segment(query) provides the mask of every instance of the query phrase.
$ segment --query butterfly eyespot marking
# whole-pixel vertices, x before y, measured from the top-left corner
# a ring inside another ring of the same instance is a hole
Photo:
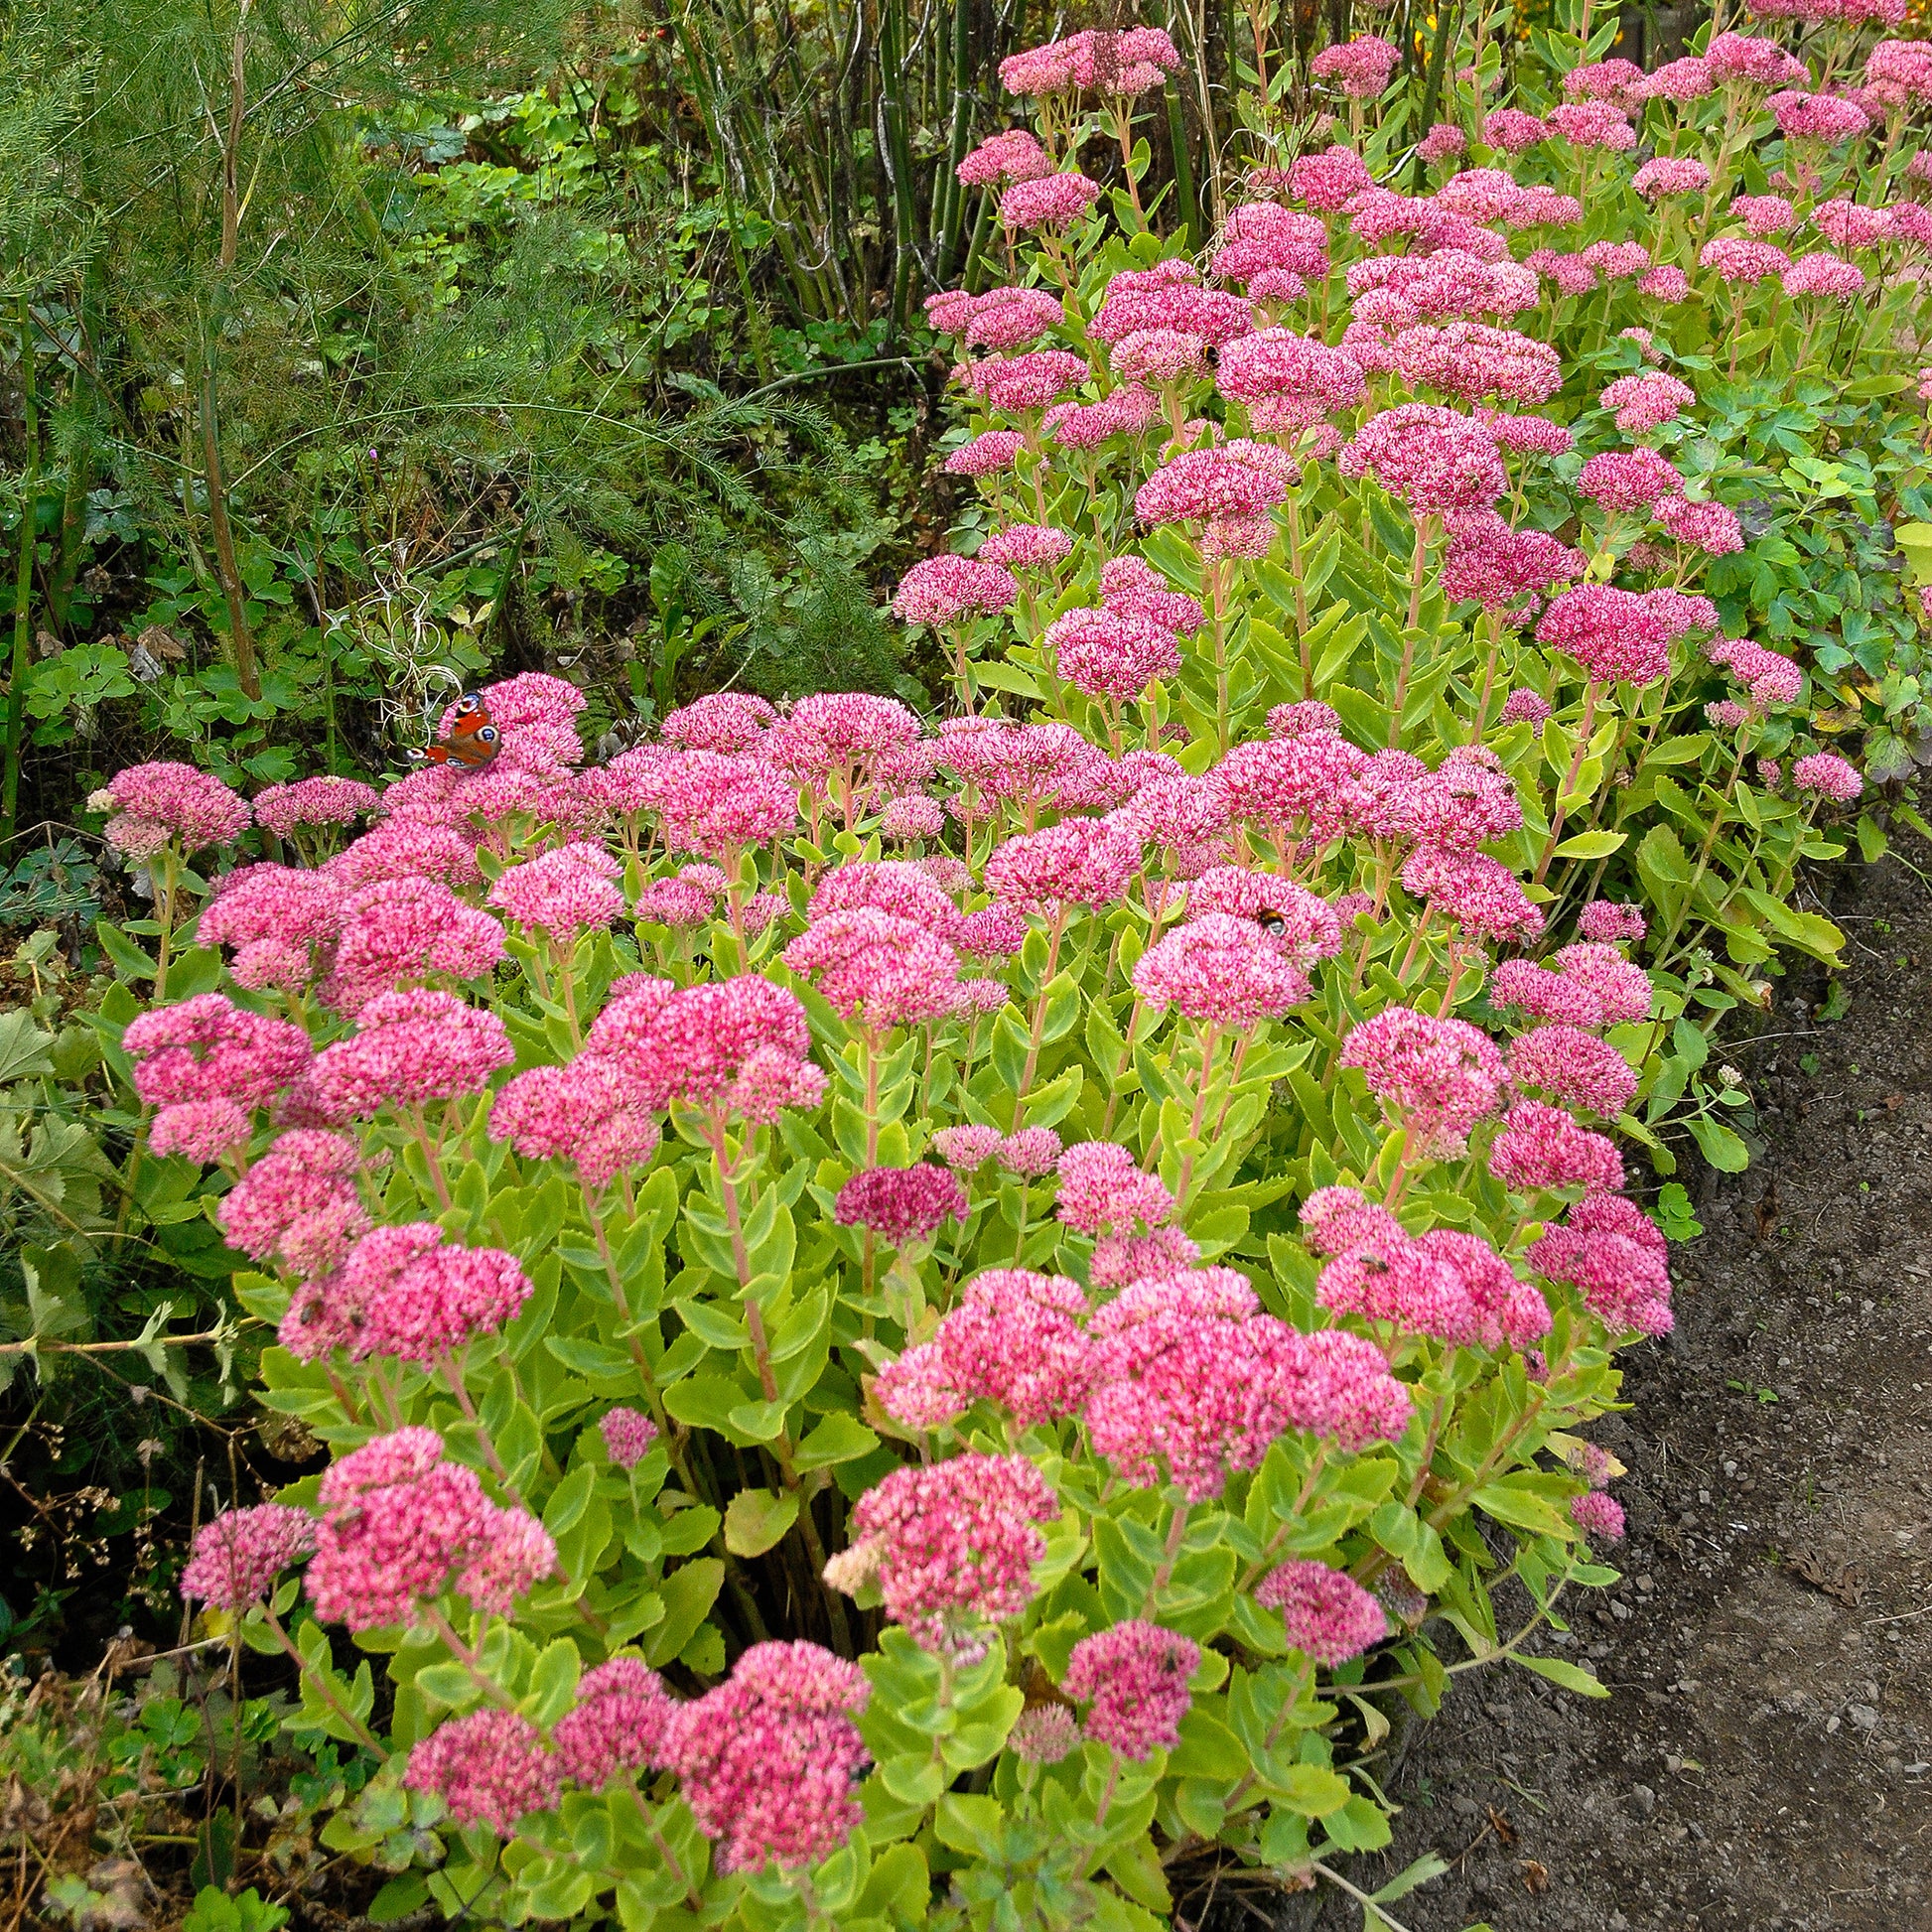
[[[455,708],[456,717],[461,718],[470,716],[483,710],[483,700],[481,694],[472,692],[461,697]]]
[[[499,734],[497,728],[492,725],[484,725],[474,735],[483,742],[493,745],[498,742]]]

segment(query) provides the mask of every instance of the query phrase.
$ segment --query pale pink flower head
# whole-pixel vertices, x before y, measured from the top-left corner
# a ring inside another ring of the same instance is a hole
[[[852,1717],[865,1709],[871,1687],[859,1667],[807,1642],[763,1642],[741,1653],[730,1680],[694,1702],[679,1705],[666,1728],[664,1755],[702,1832],[719,1843],[718,1865],[724,1871],[758,1871],[773,1861],[785,1867],[814,1865],[843,1846],[865,1815],[855,1789],[871,1759]]]
[[[1846,803],[1856,799],[1863,788],[1863,780],[1856,768],[1838,755],[1820,752],[1798,759],[1792,765],[1791,776],[1796,788],[1839,803]]]
[[[1667,620],[1641,595],[1605,585],[1585,585],[1555,597],[1538,625],[1537,641],[1546,648],[1562,651],[1577,661],[1592,680],[1603,682],[1627,681],[1638,686],[1651,684],[1668,672],[1671,631]]]
[[[1091,340],[1110,345],[1135,333],[1150,330],[1167,330],[1198,338],[1207,346],[1217,350],[1254,330],[1254,309],[1242,295],[1200,287],[1198,270],[1180,258],[1170,258],[1147,270],[1126,270],[1111,277],[1101,305],[1087,328]]]
[[[1620,1114],[1638,1089],[1638,1074],[1615,1048],[1593,1035],[1571,1025],[1550,1022],[1511,1041],[1508,1059],[1509,1075],[1518,1086],[1546,1094],[1565,1105],[1612,1118]]]
[[[1673,264],[1665,264],[1653,268],[1638,280],[1638,290],[1640,294],[1666,304],[1680,303],[1688,299],[1690,292],[1690,282],[1682,269]]]
[[[1038,179],[1053,173],[1053,163],[1031,129],[1017,128],[1002,131],[979,144],[961,162],[955,172],[964,186],[1005,186],[1023,180]]]
[[[318,949],[337,936],[344,916],[345,894],[329,873],[263,864],[240,868],[224,877],[202,912],[197,931],[200,944],[234,948],[230,974],[244,988],[305,986],[315,975]]]
[[[1684,480],[1669,460],[1655,450],[1642,447],[1625,450],[1604,451],[1585,462],[1577,483],[1579,491],[1613,514],[1648,513],[1664,497],[1683,494]]]
[[[1074,1644],[1060,1689],[1086,1709],[1083,1734],[1134,1761],[1146,1760],[1158,1747],[1172,1749],[1179,1742],[1178,1726],[1191,1705],[1190,1679],[1200,1665],[1199,1647],[1189,1639],[1139,1618],[1119,1622]]]
[[[1072,552],[1073,539],[1064,531],[1048,524],[1014,524],[995,532],[982,543],[977,555],[979,561],[1013,570],[1045,570],[1062,561]]]
[[[314,1545],[315,1521],[306,1511],[276,1504],[230,1510],[213,1518],[197,1532],[178,1586],[185,1600],[207,1602],[210,1607],[240,1613],[270,1595],[279,1573],[310,1553]]]
[[[1503,725],[1525,722],[1538,727],[1552,715],[1552,707],[1547,699],[1529,687],[1520,687],[1511,691],[1505,701],[1500,716]]]
[[[1254,920],[1223,911],[1196,915],[1149,948],[1135,964],[1131,978],[1136,991],[1150,1006],[1170,1006],[1184,1017],[1205,1026],[1247,1031],[1265,1019],[1280,1018],[1311,997],[1311,984],[1283,945]]]
[[[633,1469],[641,1462],[660,1433],[657,1424],[648,1416],[628,1406],[618,1406],[608,1411],[598,1424],[608,1457],[613,1464],[627,1471]]]
[[[1229,343],[1217,359],[1216,386],[1222,396],[1245,405],[1256,428],[1272,433],[1316,427],[1334,413],[1358,406],[1368,395],[1361,368],[1352,357],[1319,342],[1285,329],[1273,327]]]
[[[1503,108],[1490,113],[1483,122],[1482,139],[1485,145],[1512,155],[1522,153],[1548,139],[1552,131],[1547,121],[1516,108]]]
[[[268,786],[251,801],[254,821],[279,837],[289,837],[298,829],[345,825],[376,808],[379,802],[377,791],[363,782],[340,776],[326,775]]]
[[[1624,152],[1637,146],[1637,135],[1622,109],[1606,101],[1565,102],[1551,109],[1545,118],[1551,131],[1579,149],[1589,151]]]
[[[942,466],[947,474],[981,478],[1000,474],[1013,468],[1017,458],[1026,447],[1026,438],[1018,431],[991,429],[983,432],[951,452]]]
[[[1043,289],[1002,287],[964,299],[968,306],[955,333],[961,333],[967,345],[1005,350],[1029,347],[1049,331],[1066,321],[1063,303]]]
[[[1705,244],[1699,255],[1699,266],[1713,270],[1726,284],[1737,287],[1783,274],[1792,265],[1785,252],[1770,242],[1740,236],[1719,236]]]
[[[1752,236],[1762,237],[1786,232],[1796,225],[1797,213],[1791,201],[1779,196],[1737,196],[1731,204],[1731,212],[1742,220]]]
[[[232,844],[251,822],[248,802],[211,774],[183,762],[160,760],[124,768],[88,801],[91,807],[111,812],[103,833],[111,848],[136,861],[152,858],[171,842],[179,842],[184,853]]]
[[[1914,105],[1932,101],[1932,47],[1922,41],[1887,39],[1878,41],[1866,56],[1863,95],[1893,114]]]
[[[1459,319],[1441,327],[1424,324],[1403,330],[1390,345],[1397,370],[1411,386],[1471,401],[1484,399],[1533,407],[1549,400],[1562,386],[1562,361],[1553,345],[1517,332]]]
[[[1587,562],[1581,551],[1540,530],[1510,527],[1499,519],[1458,529],[1451,534],[1439,576],[1445,597],[1453,603],[1473,601],[1513,623],[1527,622],[1534,614],[1541,596],[1555,586],[1573,582],[1585,574]]]
[[[1845,304],[1863,294],[1868,285],[1868,277],[1857,264],[1829,252],[1816,251],[1797,258],[1782,276],[1782,287],[1789,297],[1812,296]]]
[[[868,905],[826,915],[785,947],[782,958],[793,971],[818,980],[820,991],[843,1016],[882,1031],[900,1025],[915,1025],[942,1018],[954,1009],[960,957],[952,945],[923,926]]]
[[[1173,1276],[1195,1270],[1201,1257],[1198,1245],[1177,1228],[1168,1226],[1139,1234],[1105,1233],[1096,1239],[1089,1265],[1089,1282],[1095,1293],[1122,1288],[1139,1281]]]
[[[602,1790],[614,1776],[660,1765],[676,1706],[659,1677],[637,1658],[618,1657],[586,1673],[578,1685],[576,1705],[552,1726],[552,1740],[562,1774],[589,1790]]]
[[[748,692],[725,691],[708,693],[665,715],[660,732],[666,742],[685,750],[700,750],[723,755],[736,755],[753,748],[778,715],[768,701]]]
[[[946,820],[944,807],[939,801],[918,792],[889,800],[880,816],[880,831],[885,838],[904,841],[935,838],[943,831]]]
[[[1255,1587],[1254,1601],[1283,1614],[1287,1642],[1323,1667],[1332,1668],[1355,1657],[1388,1634],[1388,1621],[1380,1602],[1344,1572],[1314,1560],[1291,1560],[1274,1569]]]
[[[1540,907],[1529,898],[1510,868],[1480,852],[1461,852],[1423,844],[1405,862],[1400,877],[1405,891],[1424,899],[1467,936],[1489,943],[1530,941],[1539,935],[1545,922]]]
[[[689,878],[674,876],[650,881],[639,895],[632,911],[640,921],[665,925],[676,930],[690,930],[709,923],[716,908],[717,895],[714,891]]]
[[[357,1033],[325,1048],[316,1058],[309,1085],[314,1102],[337,1120],[369,1115],[386,1106],[406,1108],[481,1091],[497,1068],[510,1064],[516,1056],[502,1023],[493,1012],[472,1007],[451,992],[419,990],[378,994],[359,1010]]]
[[[905,1168],[874,1168],[861,1171],[844,1183],[834,1201],[833,1219],[842,1226],[862,1226],[892,1247],[932,1238],[947,1219],[965,1221],[968,1199],[957,1177],[945,1169],[924,1163]]]
[[[1732,554],[1744,548],[1742,525],[1735,511],[1725,504],[1667,495],[1656,507],[1655,517],[1674,541],[1713,556]]]
[[[1879,248],[1897,232],[1897,217],[1890,208],[1877,208],[1841,197],[1836,201],[1821,201],[1812,211],[1812,226],[1838,249]]]
[[[446,1243],[441,1229],[431,1222],[374,1227],[356,1243],[334,1274],[312,1285],[312,1298],[302,1316],[306,1347],[296,1350],[309,1360],[332,1343],[345,1347],[353,1361],[384,1354],[421,1365],[434,1364],[483,1334],[497,1332],[519,1312],[532,1287],[513,1257],[498,1250],[469,1248]]]
[[[1619,377],[1608,384],[1598,397],[1601,406],[1614,412],[1616,426],[1627,433],[1641,433],[1673,421],[1685,409],[1696,404],[1695,392],[1689,385],[1659,370]]]
[[[345,898],[321,995],[338,1012],[352,1016],[361,1013],[375,997],[426,979],[469,981],[483,978],[507,955],[503,930],[496,918],[459,898],[448,887],[428,878],[396,878],[364,886]]]
[[[1808,78],[1807,68],[1773,41],[1762,41],[1740,33],[1715,33],[1704,51],[1704,62],[1722,82],[1743,83],[1749,87],[1782,87]],[[1771,12],[1761,6],[1753,12]]]
[[[951,1385],[944,1359],[936,1343],[917,1344],[881,1368],[874,1385],[874,1393],[883,1411],[907,1429],[923,1432],[939,1430],[957,1421],[969,1406],[969,1398]]]
[[[905,1626],[923,1647],[964,1656],[983,1656],[988,1641],[983,1626],[1017,1617],[1037,1591],[1030,1571],[1047,1549],[1038,1525],[1058,1520],[1059,1503],[1031,1458],[968,1453],[928,1466],[897,1468],[860,1498],[851,1515],[856,1544],[870,1544],[887,1615]]]
[[[1475,1123],[1498,1109],[1507,1076],[1502,1057],[1487,1035],[1464,1022],[1434,1017],[1409,1008],[1391,1007],[1354,1027],[1342,1041],[1341,1065],[1360,1068],[1371,1091],[1395,1111],[1412,1133],[1412,1145],[1424,1151],[1459,1146]]]
[[[1205,373],[1206,345],[1201,338],[1173,330],[1153,329],[1131,332],[1114,345],[1108,361],[1112,373],[1123,381],[1143,383],[1157,389],[1168,389],[1199,377]]]
[[[1594,1541],[1613,1542],[1622,1539],[1625,1525],[1624,1510],[1614,1499],[1599,1491],[1591,1491],[1572,1499],[1570,1505],[1571,1518],[1579,1529]]]
[[[1584,939],[1598,942],[1639,941],[1644,937],[1648,925],[1641,908],[1636,905],[1593,899],[1585,905],[1579,915],[1579,931]]]
[[[914,861],[851,861],[824,874],[806,906],[806,920],[814,924],[837,913],[870,907],[914,923],[947,942],[957,942],[963,919],[951,896],[923,865]]]
[[[1526,1192],[1581,1187],[1589,1192],[1616,1191],[1624,1184],[1624,1166],[1614,1143],[1604,1136],[1582,1127],[1568,1111],[1533,1100],[1521,1100],[1511,1108],[1489,1149],[1488,1162],[1491,1173],[1511,1187]]]
[[[487,900],[525,928],[541,931],[557,942],[569,942],[582,932],[607,926],[622,914],[625,898],[617,881],[621,868],[601,846],[574,844],[548,851],[537,858],[505,869],[490,887]]]
[[[1175,634],[1149,618],[1131,612],[1102,608],[1070,610],[1054,620],[1043,634],[1061,678],[1086,694],[1128,703],[1140,698],[1152,682],[1177,674],[1181,663]]]
[[[918,746],[922,731],[917,717],[898,701],[859,692],[823,693],[798,700],[761,743],[760,753],[800,784],[815,779],[846,777],[904,758]]]
[[[1209,913],[1224,914],[1258,923],[1296,966],[1304,971],[1340,950],[1340,925],[1334,909],[1318,896],[1292,881],[1264,872],[1232,866],[1211,868],[1194,879],[1188,887],[1186,904],[1188,918],[1195,919]]]
[[[1002,192],[999,202],[1000,220],[1009,228],[1041,231],[1063,230],[1086,215],[1100,196],[1099,184],[1074,170],[1014,183]]]
[[[942,1319],[931,1344],[929,1375],[949,1392],[955,1415],[975,1400],[991,1401],[1007,1410],[1025,1427],[1079,1412],[1091,1391],[1100,1365],[1084,1331],[1089,1306],[1078,1285],[1066,1277],[1042,1275],[1020,1269],[994,1269],[972,1279],[957,1307]]]
[[[1557,951],[1557,972],[1572,984],[1588,988],[1601,1014],[1601,1026],[1622,1026],[1631,1020],[1648,1020],[1654,992],[1644,968],[1632,965],[1614,946],[1587,941]]]
[[[291,1249],[312,1245],[312,1237],[323,1232],[315,1223],[318,1216],[332,1217],[327,1225],[351,1240],[367,1226],[353,1186],[361,1150],[348,1138],[318,1130],[298,1129],[283,1133],[232,1186],[219,1205],[220,1224],[228,1244],[257,1260],[283,1259],[293,1265]]]
[[[1660,156],[1642,165],[1632,178],[1632,187],[1649,202],[1665,197],[1701,195],[1710,187],[1710,170],[1700,160]]]
[[[646,1100],[617,1062],[586,1051],[565,1065],[533,1067],[509,1080],[493,1097],[488,1133],[527,1158],[570,1161],[593,1190],[607,1185],[621,1173],[648,1165],[660,1142],[660,1128]]]
[[[1416,154],[1425,164],[1432,167],[1456,159],[1467,151],[1467,136],[1461,128],[1451,123],[1436,123],[1417,145]]]
[[[1847,98],[1827,93],[1809,93],[1797,88],[1774,95],[1769,103],[1780,131],[1790,140],[1814,140],[1826,146],[1834,146],[1867,132],[1872,119],[1863,108]]]
[[[1373,187],[1373,179],[1361,158],[1347,146],[1335,145],[1323,152],[1300,155],[1290,167],[1289,185],[1292,196],[1309,207],[1323,211],[1340,211],[1354,196]]]
[[[591,1028],[586,1041],[589,1053],[613,1062],[630,1088],[633,1103],[655,1109],[677,1102],[768,1125],[786,1107],[816,1105],[823,1092],[824,1074],[809,1061],[810,1032],[803,1006],[794,993],[759,975],[747,974],[686,988],[638,974],[615,983],[609,1003]]]
[[[1141,861],[1142,843],[1138,834],[1118,819],[1068,818],[1039,832],[1015,836],[995,848],[984,869],[985,888],[1002,903],[1024,909],[1047,911],[1075,904],[1098,908],[1121,897]]]
[[[998,1151],[999,1164],[1006,1172],[1030,1179],[1048,1173],[1054,1169],[1062,1148],[1060,1136],[1050,1127],[1024,1128],[1005,1138]]]
[[[1412,402],[1371,417],[1339,455],[1338,466],[1346,477],[1372,476],[1383,488],[1407,504],[1414,514],[1488,507],[1508,486],[1508,480],[1493,438],[1483,426],[1455,410]]]
[[[1061,1704],[1047,1703],[1030,1707],[1023,1712],[1009,1734],[1008,1746],[1019,1759],[1030,1764],[1052,1764],[1064,1761],[1079,1743],[1078,1722],[1073,1712]]]
[[[1563,75],[1562,85],[1565,95],[1572,100],[1606,100],[1625,112],[1636,109],[1647,96],[1647,77],[1641,68],[1628,60],[1613,58],[1572,69]]]
[[[1286,487],[1277,478],[1214,450],[1187,451],[1164,464],[1140,487],[1135,496],[1136,513],[1148,524],[1175,522],[1203,523],[1211,519],[1264,512],[1285,499]]]
[[[401,1780],[408,1789],[440,1797],[456,1827],[483,1826],[500,1839],[513,1838],[519,1818],[556,1809],[561,1797],[562,1766],[530,1722],[513,1711],[488,1708],[449,1721],[412,1747]]]
[[[1256,284],[1259,277],[1293,276],[1298,281],[1325,279],[1328,269],[1328,236],[1326,226],[1317,217],[1292,211],[1273,202],[1253,202],[1231,207],[1223,225],[1220,243],[1210,259],[1210,273],[1219,281],[1249,284],[1251,295],[1264,293]]]
[[[893,601],[893,611],[902,621],[938,627],[956,623],[973,616],[1005,610],[1018,599],[1020,586],[1009,570],[994,561],[943,554],[926,558],[913,566],[900,582]]]
[[[1376,35],[1363,35],[1344,43],[1333,44],[1317,54],[1310,65],[1313,79],[1331,81],[1344,95],[1358,99],[1372,99],[1382,94],[1401,56],[1398,49]]]
[[[1172,1219],[1177,1203],[1157,1175],[1142,1172],[1128,1148],[1110,1142],[1081,1142],[1065,1149],[1058,1161],[1059,1191],[1056,1211],[1059,1219],[1079,1232],[1096,1235],[1108,1230],[1130,1230],[1137,1222],[1154,1229]]]
[[[293,1023],[246,1011],[219,994],[207,993],[136,1016],[126,1027],[121,1043],[134,1062],[133,1082],[140,1099],[149,1106],[171,1107],[193,1102],[226,1101],[246,1111],[264,1105],[279,1091],[298,1080],[310,1064],[312,1050],[307,1033]]]
[[[488,1502],[474,1470],[443,1460],[443,1438],[427,1428],[407,1428],[374,1440],[335,1462],[323,1478],[318,1500],[322,1516],[306,1586],[319,1617],[359,1629],[411,1622],[417,1604],[455,1587],[482,1606],[502,1606],[506,1588],[517,1594],[555,1567],[555,1548],[527,1512],[499,1509]]]
[[[1613,1328],[1655,1335],[1669,1332],[1673,1324],[1666,1239],[1636,1204],[1619,1194],[1591,1193],[1570,1209],[1563,1224],[1549,1225],[1527,1252],[1528,1263],[1549,1279],[1578,1289],[1587,1307]]]
[[[996,1127],[968,1123],[943,1129],[934,1134],[932,1144],[943,1160],[956,1172],[969,1173],[978,1169],[998,1152],[1005,1138]]]
[[[1690,56],[1662,65],[1649,74],[1643,88],[1643,98],[1668,100],[1680,104],[1707,97],[1717,87],[1717,77],[1708,61],[1700,57]]]
[[[150,1145],[157,1155],[179,1154],[201,1166],[211,1165],[245,1147],[251,1133],[250,1114],[234,1102],[226,1099],[207,1099],[186,1102],[160,1108],[151,1124]]]

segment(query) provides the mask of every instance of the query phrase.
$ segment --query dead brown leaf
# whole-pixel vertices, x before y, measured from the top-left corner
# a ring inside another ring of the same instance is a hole
[[[1756,1207],[1756,1221],[1757,1239],[1762,1240],[1767,1239],[1777,1226],[1780,1212],[1780,1199],[1775,1177],[1768,1181]]]
[[[1533,1859],[1518,1860],[1518,1867],[1522,1874],[1526,1890],[1533,1894],[1541,1894],[1549,1889],[1550,1875],[1547,1866]]]
[[[1504,1846],[1513,1845],[1516,1841],[1516,1833],[1506,1813],[1490,1805],[1487,1809],[1488,1823]]]
[[[1865,1591],[1865,1573],[1851,1563],[1837,1564],[1812,1552],[1798,1552],[1788,1558],[1786,1567],[1815,1587],[1851,1608],[1863,1604]]]

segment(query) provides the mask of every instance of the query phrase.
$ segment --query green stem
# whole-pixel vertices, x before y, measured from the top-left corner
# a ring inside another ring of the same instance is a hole
[[[4,785],[0,792],[0,841],[11,838],[17,819],[27,677],[31,663],[33,568],[36,554],[41,457],[41,446],[34,321],[26,294],[17,299],[16,320],[21,371],[26,462],[21,481],[21,521],[15,587],[14,632],[5,725]]]

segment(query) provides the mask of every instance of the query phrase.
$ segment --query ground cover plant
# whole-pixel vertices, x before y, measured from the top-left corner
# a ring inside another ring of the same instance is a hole
[[[774,703],[728,688],[672,710],[650,742],[587,762],[584,692],[544,672],[491,681],[445,712],[422,768],[381,788],[327,774],[255,793],[174,760],[127,767],[94,799],[153,911],[100,934],[120,974],[93,1027],[130,1109],[141,1197],[206,1214],[247,1271],[217,1347],[266,1324],[262,1398],[330,1449],[328,1470],[204,1525],[180,1584],[209,1635],[294,1664],[302,1692],[281,1732],[316,1757],[322,1848],[387,1874],[374,1913],[765,1925],[1159,1923],[1234,1869],[1350,1892],[1373,1927],[1440,1867],[1427,1859],[1369,1897],[1347,1863],[1391,1837],[1377,1769],[1395,1711],[1434,1712],[1450,1673],[1508,1661],[1589,1695],[1594,1679],[1537,1644],[1611,1569],[1617,1463],[1580,1432],[1617,1403],[1616,1351],[1671,1325],[1666,1230],[1627,1190],[1626,1158],[1742,1167],[1741,1087],[1710,1061],[1725,1017],[1764,1006],[1783,950],[1833,961],[1841,935],[1797,896],[1799,868],[1884,837],[1855,806],[1915,729],[1917,616],[1889,575],[1861,579],[1880,505],[1920,509],[1917,275],[1932,224],[1909,125],[1932,98],[1932,54],[1842,17],[1723,34],[1646,76],[1585,13],[1502,70],[1494,22],[1447,23],[1414,89],[1390,86],[1402,51],[1370,35],[1293,62],[1256,15],[1242,186],[1204,248],[1165,223],[1134,116],[1180,57],[1160,29],[1080,35],[1014,56],[1001,78],[1034,112],[959,160],[960,184],[993,191],[1006,282],[930,296],[927,320],[958,345],[963,431],[945,461],[980,502],[892,599],[954,673],[943,717],[858,690]],[[57,1082],[54,1045],[18,1028],[21,1067]],[[1121,163],[1109,190],[1078,167],[1089,142]],[[169,1359],[168,1310],[139,1345]]]

